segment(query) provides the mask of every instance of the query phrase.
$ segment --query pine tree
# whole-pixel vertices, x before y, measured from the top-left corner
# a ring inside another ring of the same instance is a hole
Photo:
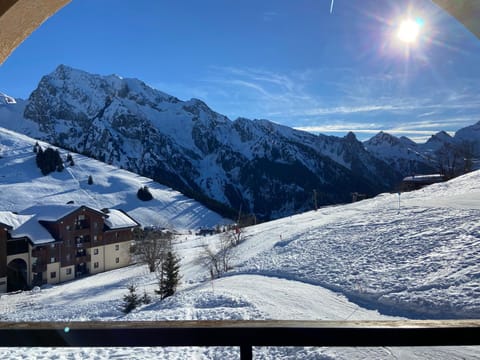
[[[54,157],[55,167],[58,172],[60,172],[64,170],[64,167],[62,159],[60,155],[60,153],[57,148],[57,150],[55,150]]]
[[[137,196],[140,200],[144,201],[148,201],[153,199],[153,197],[149,190],[148,186],[143,186],[145,187],[141,187],[137,192]]]
[[[129,293],[125,295],[124,294],[123,300],[124,302],[122,310],[125,314],[129,313],[142,303],[142,299],[137,295],[136,290],[136,286],[132,284],[128,286],[128,289]]]
[[[56,170],[60,172],[64,169],[63,163],[58,150],[53,150],[52,148],[48,147],[44,152],[39,145],[37,152],[36,159],[36,165],[40,168],[43,175],[47,175],[52,172]]]
[[[74,161],[72,155],[69,153],[67,156],[66,160],[67,160],[68,163],[69,161],[70,166],[74,166]]]
[[[147,293],[145,289],[144,292],[144,293],[141,299],[141,302],[144,304],[150,304],[151,302],[151,298]]]
[[[159,276],[159,290],[155,291],[160,295],[161,299],[165,299],[165,298],[173,295],[176,291],[177,286],[180,280],[179,269],[180,271],[180,261],[173,252],[169,251],[164,262],[163,262]]]
[[[39,146],[36,153],[36,164],[38,168],[43,169],[44,161],[44,154],[43,149]]]

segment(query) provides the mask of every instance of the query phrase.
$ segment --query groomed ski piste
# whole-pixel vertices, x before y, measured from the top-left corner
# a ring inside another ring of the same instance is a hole
[[[384,194],[352,204],[328,207],[244,229],[244,241],[236,247],[231,264],[233,269],[219,279],[211,280],[208,268],[201,261],[204,245],[216,245],[219,236],[195,236],[185,230],[173,241],[181,261],[182,282],[176,294],[162,301],[153,293],[158,287],[156,276],[149,273],[146,265],[139,264],[87,277],[67,283],[0,297],[0,321],[39,321],[218,320],[225,319],[350,320],[449,319],[480,318],[480,171],[451,180],[409,193]],[[7,359],[112,359],[239,359],[238,348],[171,348],[38,348],[0,349],[1,357]],[[254,348],[254,359],[474,359],[480,357],[480,347],[438,347],[428,348]],[[154,298],[150,304],[142,305],[126,316],[120,309],[129,284],[136,284],[140,296],[145,291]],[[88,160],[89,168],[82,178],[91,173],[100,188],[102,176],[94,171],[94,160]],[[142,213],[139,207],[132,208],[140,222]],[[70,170],[79,172],[83,163],[75,158],[79,166]],[[115,205],[114,193],[109,193],[109,201]],[[25,203],[38,201],[33,194]],[[93,191],[82,183],[83,192]],[[100,195],[90,193],[99,202]],[[69,197],[77,194],[72,188]],[[14,171],[25,171],[20,166]]]

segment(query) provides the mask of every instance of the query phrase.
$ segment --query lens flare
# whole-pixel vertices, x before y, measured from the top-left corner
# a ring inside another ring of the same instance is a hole
[[[419,35],[421,28],[423,24],[423,20],[419,19],[416,20],[408,19],[402,21],[398,29],[397,36],[401,41],[408,43],[414,43],[417,39]]]

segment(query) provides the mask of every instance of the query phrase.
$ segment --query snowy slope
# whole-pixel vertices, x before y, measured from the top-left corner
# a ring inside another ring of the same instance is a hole
[[[480,317],[480,224],[478,220],[480,216],[480,172],[475,172],[447,183],[434,185],[426,189],[401,195],[399,212],[397,194],[385,194],[372,199],[345,206],[325,208],[318,211],[292,217],[289,222],[264,224],[256,227],[252,236],[257,240],[253,248],[258,254],[248,259],[236,270],[241,273],[274,274],[324,286],[341,292],[358,302],[371,305],[385,312],[410,316],[448,318],[453,317]]]
[[[212,227],[229,221],[180,193],[154,182],[150,179],[117,168],[81,155],[72,153],[75,165],[66,167],[62,172],[55,172],[43,177],[35,162],[35,154],[33,150],[35,140],[0,127],[0,202],[2,211],[20,211],[36,204],[65,204],[73,200],[75,204],[91,206],[98,209],[107,208],[122,209],[144,226],[153,225],[177,229],[196,229],[202,227]],[[155,199],[148,202],[140,201],[136,195],[138,188],[147,185]],[[88,185],[88,178],[91,174],[94,184]],[[62,157],[66,158],[68,152],[61,150]],[[39,143],[45,149],[49,144]]]
[[[198,260],[204,244],[215,243],[217,236],[199,237],[184,234],[176,238],[174,245],[182,260],[182,284],[176,295],[163,301],[157,299],[125,316],[119,309],[128,284],[136,283],[141,294],[144,290],[151,295],[157,286],[155,276],[148,273],[145,266],[137,265],[96,275],[69,283],[45,288],[38,293],[25,293],[0,297],[1,318],[5,320],[156,320],[197,319],[314,319],[335,320],[421,318],[480,318],[480,175],[477,171],[446,183],[436,184],[421,190],[400,195],[400,209],[398,194],[385,194],[349,205],[330,207],[246,228],[246,240],[237,247],[233,270],[222,278],[210,282],[208,271]],[[296,358],[357,359],[371,358],[392,359],[474,359],[480,357],[480,347],[436,348],[402,349],[397,348],[331,349],[257,349],[256,354],[260,359]],[[108,349],[98,350],[80,349],[73,355],[57,350],[43,349],[40,356],[46,358],[55,355],[65,358],[84,357],[110,358],[116,356],[127,358],[143,358],[166,357],[173,359],[197,358],[216,359],[231,358],[237,354],[237,349]],[[4,355],[9,359],[23,354],[32,358],[39,353],[27,350],[17,350]]]

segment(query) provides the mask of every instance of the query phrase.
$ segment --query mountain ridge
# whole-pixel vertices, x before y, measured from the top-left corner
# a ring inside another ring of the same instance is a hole
[[[431,161],[422,154],[423,150],[415,150],[419,155],[403,155],[402,161],[394,161],[378,153],[371,144],[359,142],[353,133],[341,138],[304,132],[263,120],[251,120],[240,118],[233,121],[209,108],[203,101],[196,99],[184,101],[150,87],[140,80],[119,77],[115,75],[100,76],[61,65],[54,72],[43,77],[27,101],[18,106],[25,106],[19,124],[12,125],[23,133],[124,168],[153,179],[176,189],[191,197],[203,200],[216,211],[228,212],[231,218],[240,208],[245,213],[252,213],[264,220],[277,218],[312,209],[316,201],[318,205],[349,202],[353,193],[363,193],[369,196],[393,189],[404,176],[423,169],[432,170]]]

